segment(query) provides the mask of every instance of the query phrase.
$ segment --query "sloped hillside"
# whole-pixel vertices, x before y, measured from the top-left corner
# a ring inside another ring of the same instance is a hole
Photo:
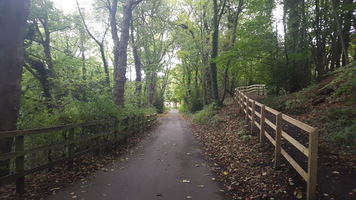
[[[340,69],[329,75],[321,82],[304,89],[296,93],[277,97],[270,97],[263,100],[263,103],[278,110],[291,115],[296,118],[320,129],[320,143],[323,148],[327,148],[330,152],[345,156],[351,156],[350,159],[354,159],[352,155],[356,152],[356,72],[356,65],[350,67]]]

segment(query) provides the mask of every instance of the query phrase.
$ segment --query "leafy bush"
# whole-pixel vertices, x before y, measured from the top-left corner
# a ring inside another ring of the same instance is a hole
[[[189,109],[188,109],[186,104],[184,102],[183,104],[179,106],[178,111],[181,113],[186,114],[190,113]]]
[[[356,78],[355,80],[356,74],[356,61],[352,62],[349,67],[344,67],[339,69],[332,73],[337,73],[337,75],[335,79],[327,85],[324,87],[330,87],[334,89],[335,91],[330,98],[333,99],[342,100],[346,99],[349,103],[351,103],[355,102],[356,98],[356,92],[355,94],[356,88]]]
[[[333,133],[329,135],[329,139],[337,145],[342,146],[353,146],[355,149],[356,145],[356,121],[354,121],[352,125],[346,127],[340,131],[336,133]]]
[[[216,125],[220,123],[221,119],[217,116],[216,115],[216,111],[213,104],[211,104],[207,106],[202,110],[200,111],[195,114],[194,114],[193,118],[193,122],[194,122],[201,125],[207,124],[212,125]]]
[[[356,147],[356,110],[348,106],[342,107],[334,107],[329,109],[326,114],[322,119],[329,133],[326,139],[334,145],[341,146],[351,146]]]
[[[252,136],[248,134],[246,129],[242,129],[236,134],[239,135],[242,140],[242,141],[247,142],[251,139]]]
[[[163,97],[161,97],[157,96],[154,101],[153,104],[155,108],[156,108],[158,113],[163,113],[164,111],[165,106],[164,105],[164,101]]]

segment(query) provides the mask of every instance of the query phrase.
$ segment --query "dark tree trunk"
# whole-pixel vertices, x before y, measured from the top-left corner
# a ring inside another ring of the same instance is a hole
[[[220,9],[219,11],[217,0],[214,0],[214,4],[213,11],[214,9],[213,23],[212,44],[212,49],[211,56],[212,62],[211,60],[210,64],[211,82],[213,98],[214,98],[214,102],[219,106],[220,106],[219,95],[218,87],[217,70],[216,61],[212,61],[218,56],[219,32],[219,25],[222,15],[223,15],[226,4],[226,0],[220,2]]]
[[[142,95],[141,94],[142,86],[142,76],[141,72],[142,68],[142,64],[139,56],[138,49],[135,42],[134,31],[133,20],[131,23],[131,37],[132,47],[134,59],[135,66],[136,78],[136,91],[138,96]]]
[[[46,106],[49,110],[53,108],[52,101],[52,96],[50,90],[49,76],[49,72],[44,63],[33,58],[30,58],[32,57],[28,55],[26,56],[25,57],[25,62],[24,66],[40,83],[43,91],[43,95],[45,98],[45,102]]]
[[[214,9],[213,26],[212,42],[212,46],[211,59],[214,59],[217,57],[218,53],[219,26],[218,19],[218,9],[217,0],[214,0]],[[212,90],[214,101],[218,106],[219,104],[218,86],[217,79],[217,71],[216,62],[213,60],[210,63],[210,67]]]
[[[117,50],[117,61],[114,65],[114,82],[115,82],[113,91],[114,99],[115,104],[116,104],[121,107],[124,107],[124,98],[126,78],[127,58],[127,50],[129,38],[129,32],[130,26],[132,19],[132,11],[133,7],[143,1],[144,0],[139,0],[135,1],[131,0],[126,0],[121,26],[120,40],[117,46],[117,49],[115,49],[115,54]]]
[[[4,131],[15,130],[20,106],[20,95],[23,59],[23,52],[24,32],[29,11],[30,1],[28,0],[9,0],[0,2],[0,72],[0,127],[0,131]],[[11,151],[13,139],[12,138],[0,139],[0,153],[7,153]],[[4,161],[0,161],[0,177],[9,174],[9,160]]]

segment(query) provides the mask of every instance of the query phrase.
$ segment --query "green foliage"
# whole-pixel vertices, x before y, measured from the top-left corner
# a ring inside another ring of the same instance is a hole
[[[243,140],[241,141],[248,142],[251,138],[252,136],[248,134],[247,130],[245,129],[241,129],[237,134],[238,136],[239,134],[239,137]]]
[[[181,113],[185,114],[189,114],[190,112],[186,104],[184,102],[183,104],[179,106],[178,111]]]
[[[312,85],[300,91],[292,94],[291,96],[287,98],[287,96],[280,96],[270,97],[261,101],[263,103],[268,106],[279,111],[284,112],[288,114],[301,114],[308,111],[306,109],[310,99],[314,97],[315,91],[317,87],[317,85]]]
[[[354,121],[352,125],[344,128],[338,132],[336,133],[331,133],[329,136],[329,140],[335,144],[341,146],[352,146],[354,149],[356,146],[356,121]]]
[[[326,114],[322,119],[329,133],[326,139],[332,143],[339,146],[353,146],[353,148],[356,148],[356,110],[350,106],[343,107],[335,107],[329,108]]]
[[[194,114],[193,118],[193,122],[194,122],[201,125],[217,125],[220,123],[221,119],[216,115],[216,111],[213,104],[211,104],[209,105],[204,107],[204,109],[200,111],[195,114]]]
[[[334,89],[335,91],[331,97],[330,98],[335,100],[346,100],[351,104],[356,102],[356,78],[355,80],[356,74],[356,61],[352,62],[349,66],[341,68],[332,73],[337,74],[336,78],[334,78],[332,82],[331,82],[327,85],[324,87],[329,87]]]
[[[294,114],[300,114],[304,112],[305,112],[306,106],[307,105],[310,98],[314,95],[313,91],[315,90],[317,86],[316,85],[312,85],[300,91],[293,94],[293,97],[285,101],[285,106],[286,112]]]
[[[164,111],[165,106],[164,105],[164,101],[163,97],[157,96],[156,95],[153,105],[157,110],[158,113],[163,113]]]

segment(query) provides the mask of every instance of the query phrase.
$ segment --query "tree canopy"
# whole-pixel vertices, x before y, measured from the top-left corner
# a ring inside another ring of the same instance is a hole
[[[319,81],[329,72],[339,68],[354,65],[355,55],[355,27],[354,14],[355,4],[350,0],[304,0],[300,1],[284,0],[151,0],[124,0],[75,1],[72,5],[75,9],[68,11],[59,7],[62,1],[48,0],[32,0],[25,32],[20,114],[17,128],[25,128],[72,122],[116,116],[143,108],[152,107],[163,113],[165,101],[179,103],[191,112],[195,112],[212,103],[220,107],[226,98],[233,95],[234,87],[256,83],[267,84],[270,93],[292,92],[303,88],[314,82]]]

